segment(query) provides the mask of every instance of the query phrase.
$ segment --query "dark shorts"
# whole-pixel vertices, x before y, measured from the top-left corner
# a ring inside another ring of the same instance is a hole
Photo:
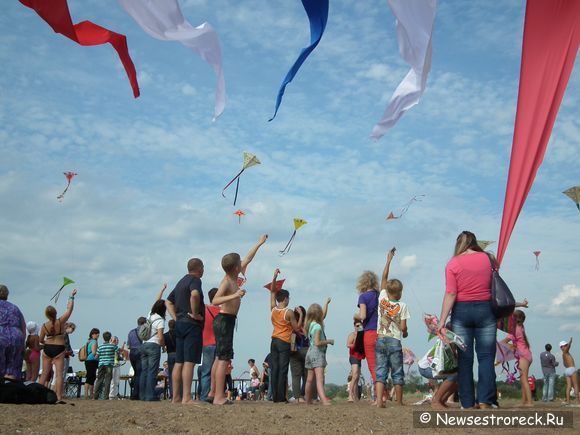
[[[182,321],[178,320],[175,326],[176,342],[175,363],[182,363],[186,362],[196,364],[200,364],[201,362],[203,343],[202,342],[202,334],[203,330],[200,325],[187,321]]]
[[[85,383],[89,385],[94,385],[96,379],[98,366],[98,360],[86,360],[85,362],[86,374],[86,379]]]
[[[352,365],[358,365],[360,368],[361,364],[361,360],[352,356],[350,356],[349,359],[349,363]]]
[[[216,356],[218,360],[226,361],[233,359],[234,355],[233,348],[233,338],[236,321],[236,317],[235,315],[220,313],[215,318],[213,324],[214,333],[216,341]]]

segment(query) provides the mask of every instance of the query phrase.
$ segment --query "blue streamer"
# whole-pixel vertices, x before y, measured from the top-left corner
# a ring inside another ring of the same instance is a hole
[[[276,99],[275,114],[268,120],[271,121],[275,118],[282,100],[286,86],[291,82],[303,63],[320,42],[325,29],[328,17],[329,5],[329,0],[302,0],[302,3],[308,16],[310,23],[311,42],[309,46],[302,49],[300,54],[288,72],[281,85]]]

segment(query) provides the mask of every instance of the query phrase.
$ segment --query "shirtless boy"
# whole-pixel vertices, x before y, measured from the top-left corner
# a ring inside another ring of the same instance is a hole
[[[570,396],[572,385],[576,395],[576,403],[580,403],[580,395],[578,387],[577,369],[576,368],[574,359],[570,353],[570,349],[572,342],[572,336],[567,343],[566,341],[560,341],[560,348],[562,351],[562,357],[565,369],[564,373],[566,377],[566,403],[570,405]]]
[[[233,348],[233,337],[237,315],[241,304],[241,298],[246,294],[245,290],[239,288],[237,281],[239,274],[245,275],[248,265],[252,261],[258,250],[266,241],[269,236],[263,235],[242,261],[238,253],[231,253],[224,256],[221,263],[226,275],[223,279],[213,300],[213,305],[220,305],[220,312],[216,317],[213,324],[216,341],[216,352],[215,373],[216,388],[213,400],[213,405],[233,404],[225,397],[225,378],[227,366],[234,355]]]

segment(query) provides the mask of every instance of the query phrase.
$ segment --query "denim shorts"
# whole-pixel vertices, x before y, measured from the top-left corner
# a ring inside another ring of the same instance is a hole
[[[324,346],[322,350],[320,346],[311,345],[308,350],[305,359],[305,368],[307,369],[322,368],[326,367],[327,363],[326,358],[326,347]]]
[[[178,320],[175,327],[176,341],[175,363],[180,363],[189,362],[187,363],[201,364],[202,349],[202,327],[194,322]]]
[[[393,384],[396,385],[405,385],[404,377],[402,344],[400,340],[390,337],[378,337],[375,348],[376,360],[376,382],[387,383],[388,376],[390,371]]]
[[[451,373],[444,375],[437,376],[437,377],[433,376],[433,371],[431,367],[425,368],[418,367],[419,374],[425,378],[428,379],[432,379],[447,380],[451,382],[456,382],[457,380],[457,373]]]

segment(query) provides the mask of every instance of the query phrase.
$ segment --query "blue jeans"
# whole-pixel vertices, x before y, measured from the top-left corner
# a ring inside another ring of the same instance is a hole
[[[168,385],[170,397],[173,398],[172,376],[173,370],[175,363],[176,356],[175,352],[169,352],[171,353],[167,353],[168,373]]]
[[[390,371],[393,385],[404,385],[404,379],[403,358],[402,345],[400,340],[390,337],[378,337],[375,346],[376,368],[376,382],[387,383],[389,373]]]
[[[474,353],[474,341],[478,365],[477,402],[485,404],[496,404],[496,377],[494,365],[496,352],[496,319],[491,309],[491,302],[456,302],[453,308],[452,317],[452,328],[455,333],[462,337],[467,347],[465,351],[458,350],[458,387],[461,404],[463,408],[472,408],[475,404],[475,397],[473,373]]]
[[[544,402],[549,401],[553,401],[554,399],[554,389],[556,377],[556,373],[551,373],[553,374],[548,374],[544,376],[543,396],[542,399]]]
[[[134,372],[134,374],[131,386],[131,391],[130,400],[140,400],[139,388],[140,390],[141,366],[141,359],[140,348],[130,350],[129,356],[130,362]]]
[[[161,347],[155,343],[144,342],[140,348],[141,358],[141,370],[139,393],[140,400],[149,401],[158,400],[155,394],[155,390],[161,355]]]
[[[215,345],[211,345],[207,346],[204,346],[202,352],[202,365],[198,367],[199,373],[198,371],[199,382],[200,400],[204,401],[208,398],[208,394],[210,390],[211,386],[211,370],[215,359],[216,347]]]

